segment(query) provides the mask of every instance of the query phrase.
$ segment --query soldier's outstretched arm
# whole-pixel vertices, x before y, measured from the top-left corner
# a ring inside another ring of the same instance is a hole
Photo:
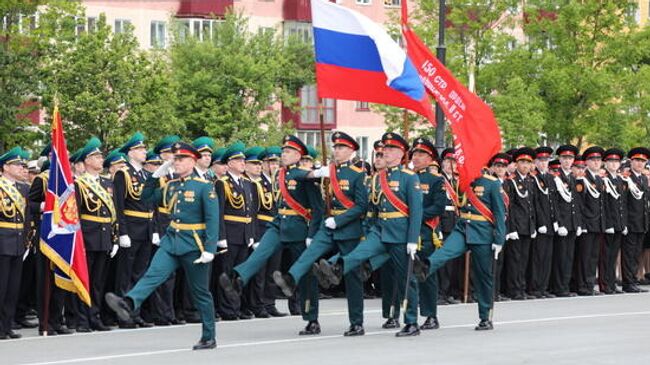
[[[161,203],[162,199],[162,190],[160,186],[160,182],[159,178],[156,178],[151,175],[145,181],[144,188],[142,192],[141,198],[142,200],[152,204],[156,207]]]

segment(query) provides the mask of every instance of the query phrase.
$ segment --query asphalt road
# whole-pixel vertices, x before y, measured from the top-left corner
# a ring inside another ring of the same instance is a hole
[[[305,324],[299,317],[290,317],[217,323],[217,350],[191,351],[191,347],[200,337],[199,325],[191,325],[131,330],[118,330],[44,338],[36,336],[35,330],[21,331],[26,336],[20,340],[0,341],[0,364],[188,364],[258,364],[262,365],[317,364],[516,364],[650,364],[649,328],[650,322],[650,293],[607,296],[568,298],[497,303],[494,316],[495,331],[477,332],[473,330],[477,322],[477,306],[472,304],[439,307],[440,330],[424,331],[421,336],[409,338],[394,338],[395,330],[383,330],[379,300],[365,300],[365,337],[345,338],[341,335],[348,325],[345,300],[340,299],[322,300],[320,321],[323,331],[319,336],[303,337],[296,334]]]

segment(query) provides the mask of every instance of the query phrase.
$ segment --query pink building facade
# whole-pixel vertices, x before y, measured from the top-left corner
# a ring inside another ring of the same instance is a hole
[[[249,18],[250,30],[254,32],[272,28],[277,34],[296,35],[311,43],[311,17],[309,0],[167,0],[155,1],[149,0],[113,1],[83,0],[86,10],[87,24],[90,28],[100,14],[105,14],[108,24],[112,25],[115,32],[123,31],[126,24],[131,24],[142,48],[167,47],[169,43],[172,22],[179,22],[181,29],[191,35],[201,38],[222,18],[228,8],[232,7]],[[360,155],[365,158],[370,156],[373,141],[379,139],[385,128],[383,116],[370,110],[368,103],[339,100],[323,100],[326,129],[342,129],[357,138],[361,146]],[[299,91],[301,98],[301,110],[294,113],[280,105],[277,106],[278,114],[283,122],[293,121],[299,136],[310,145],[318,146],[320,139],[316,92],[315,85],[305,87]],[[356,10],[379,23],[384,23],[392,17],[398,16],[400,0],[338,0],[339,4]]]

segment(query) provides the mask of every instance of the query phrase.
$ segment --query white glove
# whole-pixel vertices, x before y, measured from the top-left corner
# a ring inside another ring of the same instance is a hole
[[[254,242],[252,246],[253,250],[256,250],[260,243],[261,242]]]
[[[407,254],[412,258],[410,259],[415,259],[415,255],[417,251],[418,245],[417,243],[407,243],[406,250],[407,248]]]
[[[312,242],[312,238],[306,238],[305,243],[307,248],[308,247],[309,247]]]
[[[498,260],[499,253],[500,253],[503,247],[501,246],[503,245],[492,244],[492,248],[494,252],[494,259],[497,260]]]
[[[327,166],[323,166],[319,168],[314,170],[313,172],[313,176],[316,178],[321,178],[325,177],[328,178],[329,176],[329,167]]]
[[[109,255],[110,258],[114,258],[117,253],[119,249],[119,245],[115,244],[112,247],[111,251]]]
[[[253,243],[254,245],[254,240],[253,238],[249,238],[249,240],[248,247],[252,247]]]
[[[165,176],[169,173],[171,168],[173,164],[173,160],[169,160],[165,162],[159,167],[154,171],[153,176],[155,178],[159,178],[163,176]]]
[[[563,227],[559,227],[557,232],[559,236],[564,237],[568,235],[568,231],[566,227],[562,226]]]
[[[506,235],[506,240],[518,240],[520,239],[518,233],[519,232],[512,232]]]
[[[161,241],[158,233],[153,233],[152,238],[152,244],[156,246],[159,246]]]
[[[582,235],[583,233],[587,233],[587,231],[582,229],[581,227],[578,227],[576,233],[576,237],[578,237]]]
[[[337,226],[335,221],[334,217],[328,217],[325,221],[325,226],[330,229],[336,229]]]
[[[537,231],[534,231],[531,235],[531,239],[535,239],[537,236]]]
[[[40,212],[43,212],[44,211],[45,203],[46,202],[41,202],[40,205]]]
[[[607,228],[605,231],[606,234],[613,234],[615,233],[615,229],[613,227],[611,228]]]
[[[119,238],[119,246],[123,248],[130,248],[131,246],[131,241],[129,236],[127,235],[121,235]]]
[[[228,247],[227,240],[221,240],[217,242],[217,247],[220,248],[226,248]]]
[[[622,234],[625,236],[627,236],[628,232],[628,228],[627,226],[623,228]]]
[[[553,225],[554,232],[558,232],[559,226],[558,222],[554,222]]]
[[[206,251],[202,252],[199,258],[194,261],[194,264],[205,264],[209,263],[213,261],[215,255]]]
[[[548,231],[547,227],[544,225],[545,226],[538,227],[537,232],[541,234],[546,234]]]

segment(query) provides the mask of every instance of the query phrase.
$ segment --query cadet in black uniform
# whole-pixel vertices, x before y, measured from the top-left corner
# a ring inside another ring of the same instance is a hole
[[[604,152],[603,158],[605,162],[605,174],[603,181],[605,186],[604,207],[605,239],[601,242],[598,275],[598,280],[600,292],[607,294],[623,293],[616,288],[616,271],[617,261],[620,250],[623,234],[627,234],[627,197],[626,190],[627,186],[623,180],[618,174],[622,157],[624,156],[624,151],[617,148],[611,148]]]
[[[504,252],[506,275],[506,287],[507,295],[515,300],[527,299],[525,274],[528,262],[531,240],[535,238],[537,234],[535,211],[533,205],[535,192],[532,179],[529,175],[535,153],[533,149],[528,147],[523,147],[514,152],[513,158],[517,164],[517,169],[503,186],[509,198],[507,229],[506,241],[505,254]]]

